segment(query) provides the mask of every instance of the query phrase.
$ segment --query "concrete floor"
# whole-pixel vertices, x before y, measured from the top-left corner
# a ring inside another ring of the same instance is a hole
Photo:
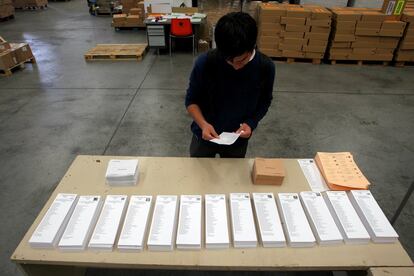
[[[155,55],[151,52],[140,62],[100,62],[86,63],[82,55],[97,43],[140,43],[145,41],[145,31],[131,31],[115,32],[110,26],[110,18],[89,16],[85,1],[74,0],[70,2],[51,3],[46,11],[18,12],[14,21],[0,23],[0,35],[11,41],[28,41],[39,63],[7,78],[0,78],[0,220],[0,275],[20,275],[15,266],[8,259],[77,154],[137,155],[146,156],[188,156],[188,146],[191,134],[189,128],[190,120],[185,111],[183,102],[189,74],[194,60],[190,53],[177,53],[172,57]],[[363,171],[373,184],[372,191],[388,217],[391,218],[409,185],[414,179],[414,123],[414,67],[399,68],[376,66],[340,66],[301,64],[277,64],[277,79],[274,89],[275,101],[251,140],[247,157],[313,157],[317,151],[351,151]],[[414,201],[412,198],[395,226],[406,249],[414,258]]]

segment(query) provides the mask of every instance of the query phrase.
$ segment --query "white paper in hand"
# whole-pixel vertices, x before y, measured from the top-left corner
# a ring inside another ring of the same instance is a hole
[[[223,145],[231,145],[239,138],[240,134],[238,133],[222,132],[219,136],[219,138],[215,138],[209,141],[211,141],[211,142]]]

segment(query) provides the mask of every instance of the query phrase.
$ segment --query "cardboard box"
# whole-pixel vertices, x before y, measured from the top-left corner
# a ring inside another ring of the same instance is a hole
[[[13,67],[19,63],[16,56],[13,51],[9,50],[2,53],[0,53],[0,70],[7,70]]]
[[[405,6],[407,2],[406,0],[384,0],[381,11],[386,15],[392,17],[392,18],[397,20],[400,19],[403,13]]]
[[[113,21],[114,23],[118,23],[125,22],[127,18],[127,14],[114,14],[113,17]]]
[[[331,47],[336,48],[350,48],[351,46],[351,42],[332,42],[332,43]]]
[[[402,30],[383,29],[381,29],[379,33],[380,36],[398,37],[402,37],[404,33],[404,31]]]
[[[333,11],[334,17],[337,21],[359,21],[361,18],[361,14],[353,11],[349,11],[335,10]]]
[[[263,30],[259,30],[259,37],[262,36],[276,36],[282,31],[271,29],[265,29]]]
[[[314,33],[321,33],[325,34],[327,33],[329,34],[331,30],[329,27],[328,27],[312,26],[311,27],[310,31]]]
[[[280,37],[276,36],[262,36],[259,38],[259,42],[262,43],[279,43],[280,39],[281,41]]]
[[[281,20],[281,24],[285,24],[290,25],[290,24],[295,25],[305,25],[306,21],[306,18],[300,18],[286,17],[282,17]]]
[[[305,33],[304,38],[307,39],[325,40],[328,40],[330,34],[328,33],[322,34],[324,33],[315,33],[311,32],[309,33]]]
[[[11,43],[10,46],[13,51],[18,63],[21,63],[33,58],[34,57],[30,47],[27,43]]]
[[[311,26],[301,25],[295,25],[287,24],[285,30],[288,32],[309,32]]]
[[[329,55],[329,59],[332,60],[348,60],[348,54],[338,54],[330,53]]]
[[[290,8],[292,9],[288,9],[286,15],[288,17],[302,18],[306,18],[311,16],[311,11],[303,9],[304,8]]]
[[[400,21],[384,21],[381,26],[381,29],[390,29],[404,31],[407,24],[407,23]]]
[[[315,46],[307,45],[303,45],[302,50],[306,52],[313,52],[320,53],[324,53],[326,49],[326,46]]]
[[[300,44],[286,44],[282,42],[279,45],[278,49],[281,50],[285,50],[300,51],[302,50],[302,46],[304,45]]]
[[[305,52],[300,51],[284,50],[282,51],[282,55],[283,57],[298,58],[304,58],[305,56]]]
[[[259,3],[259,17],[262,16],[286,16],[286,9],[282,7],[280,6],[282,5],[277,5],[265,3],[261,3],[260,5]]]
[[[356,26],[357,28],[370,29],[377,29],[379,30],[383,24],[383,22],[378,21],[358,21]]]
[[[378,61],[390,61],[393,59],[393,55],[391,54],[375,54],[371,55],[361,54],[351,54],[347,57],[350,59],[355,60],[359,60]]]
[[[283,40],[281,40],[281,44],[282,43],[286,45],[298,45],[302,46],[305,42],[305,40],[304,39],[296,38],[283,38]]]
[[[355,41],[355,35],[351,34],[335,34],[334,39],[334,41],[339,42],[351,42]]]
[[[370,55],[375,54],[375,49],[377,48],[353,48],[353,52],[351,53],[358,54],[366,54]]]
[[[355,32],[355,35],[360,36],[378,36],[380,31],[379,29],[370,29],[358,28],[358,26]]]
[[[280,23],[281,21],[281,16],[269,15],[271,16],[267,15],[261,15],[259,18],[259,25],[263,23]]]
[[[143,23],[143,21],[140,17],[139,15],[129,15],[126,20],[126,22],[130,24],[134,24],[138,25],[142,23]]]
[[[392,54],[394,53],[394,49],[385,49],[377,48],[374,50],[375,54]]]
[[[262,49],[269,49],[278,50],[279,48],[279,44],[278,42],[266,43],[261,43],[261,41],[259,44],[259,48]]]
[[[380,12],[372,11],[365,11],[367,12],[363,12],[361,19],[363,21],[371,21],[382,22],[386,20],[387,18],[388,17],[384,14]]]
[[[380,41],[380,37],[376,36],[377,37],[373,36],[356,36],[356,41],[360,41],[372,43],[374,44],[375,43],[379,43]]]
[[[260,30],[272,31],[279,32],[283,29],[282,25],[279,23],[262,23],[260,26]]]
[[[400,51],[396,53],[395,58],[396,61],[414,61],[414,51],[406,51],[400,50]]]
[[[402,42],[402,43],[400,47],[400,49],[405,50],[414,50],[414,42],[409,42],[406,41]]]
[[[319,59],[323,59],[325,54],[323,51],[323,53],[315,52],[316,53],[312,52],[305,52],[305,53],[304,57],[306,58]]]
[[[142,10],[138,8],[132,8],[129,10],[129,14],[132,15],[143,15]]]
[[[342,29],[348,29],[355,30],[357,21],[339,21],[334,23],[335,29],[339,30]]]
[[[327,9],[322,7],[316,7],[312,9],[311,19],[322,20],[326,20],[331,21],[332,17],[332,13]],[[305,7],[307,6],[305,5],[304,5]]]
[[[351,35],[355,34],[355,28],[354,30],[350,29],[333,29],[333,33],[336,34],[344,34],[348,35],[353,34]]]
[[[330,27],[331,25],[331,20],[323,20],[309,19],[309,17],[306,21],[306,25],[322,27]]]
[[[1,42],[0,40],[0,53],[1,53],[10,49],[11,47],[9,43],[4,41],[5,42]]]
[[[328,43],[329,42],[325,40],[321,40],[309,39],[307,45],[312,46],[318,47],[322,47],[326,48]]]
[[[304,37],[305,32],[292,32],[282,31],[280,35],[281,37],[286,38],[294,38],[303,39]]]
[[[282,55],[282,51],[273,49],[260,49],[261,53],[262,53],[270,57],[281,57]]]
[[[331,48],[329,52],[331,53],[329,54],[331,54],[348,55],[352,53],[353,51],[353,49],[339,48],[340,49],[335,48]]]

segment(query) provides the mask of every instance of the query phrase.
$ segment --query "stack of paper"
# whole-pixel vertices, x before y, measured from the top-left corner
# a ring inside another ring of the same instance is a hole
[[[106,173],[106,182],[110,185],[118,186],[122,186],[135,185],[137,182],[139,174],[138,164],[138,160],[135,159],[131,160],[117,160],[113,159],[109,161]]]
[[[229,243],[228,224],[227,215],[226,198],[224,194],[205,194],[205,228],[206,244],[206,248],[229,248]]]
[[[49,248],[54,247],[63,232],[73,210],[77,196],[76,194],[69,194],[59,193],[54,200],[43,218],[35,230],[30,239],[29,243],[32,247]]]
[[[351,190],[348,195],[351,201],[361,219],[369,233],[373,242],[382,243],[389,243],[397,241],[398,235],[392,226],[376,201],[370,191],[358,190]]]
[[[144,239],[146,232],[148,219],[151,207],[152,200],[152,196],[131,196],[123,227],[120,236],[118,243],[118,249],[125,250],[142,250],[144,247]]]
[[[201,248],[201,217],[202,199],[201,195],[181,195],[180,200],[179,218],[178,227],[176,243],[178,249],[185,249],[192,250]]]
[[[276,204],[274,197],[272,193],[253,193],[253,197],[256,216],[258,222],[260,233],[260,237],[263,247],[282,247],[286,245],[286,242]]]
[[[120,222],[123,215],[127,199],[127,195],[108,195],[105,200],[102,210],[88,246],[89,248],[93,249],[97,249],[112,250],[117,234]]]
[[[318,152],[316,155],[315,160],[319,169],[323,176],[327,184],[331,190],[340,190],[363,189],[368,189],[370,184],[369,182],[362,173],[354,161],[352,154],[348,152],[328,153]]]
[[[352,205],[345,191],[327,191],[322,195],[324,195],[327,205],[330,210],[333,217],[338,227],[341,232],[345,242],[358,244],[369,243],[370,237],[359,217]]]
[[[176,224],[177,210],[177,196],[173,195],[158,195],[156,201],[152,221],[148,240],[147,245],[148,245],[148,249],[158,251],[169,251],[173,250],[174,244],[173,245]]]
[[[319,170],[314,160],[312,159],[298,159],[298,162],[307,180],[312,191],[317,192],[322,192],[328,190],[329,190],[324,179]]]
[[[281,217],[285,231],[286,236],[291,247],[310,247],[314,246],[316,241],[301,205],[298,194],[296,193],[279,193],[277,199],[278,206],[281,211]]]
[[[337,244],[342,243],[343,239],[341,234],[322,196],[320,192],[301,192],[300,194],[301,200],[304,206],[304,209],[311,227],[317,240],[320,245]]]
[[[66,228],[60,241],[58,245],[59,249],[66,250],[81,250],[85,249],[87,243],[91,233],[94,227],[100,211],[101,209],[102,201],[100,196],[94,195],[96,196],[80,196],[75,208]]]
[[[249,193],[230,193],[230,205],[233,236],[234,246],[236,248],[240,248],[257,247],[257,238],[254,220],[251,204],[250,197]]]

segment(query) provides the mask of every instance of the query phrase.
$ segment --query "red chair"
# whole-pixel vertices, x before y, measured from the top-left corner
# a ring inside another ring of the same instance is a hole
[[[172,38],[192,38],[193,48],[193,55],[194,57],[195,49],[195,37],[190,19],[186,18],[184,19],[171,19],[171,26],[170,30],[169,45],[170,55],[171,57],[172,49]]]

